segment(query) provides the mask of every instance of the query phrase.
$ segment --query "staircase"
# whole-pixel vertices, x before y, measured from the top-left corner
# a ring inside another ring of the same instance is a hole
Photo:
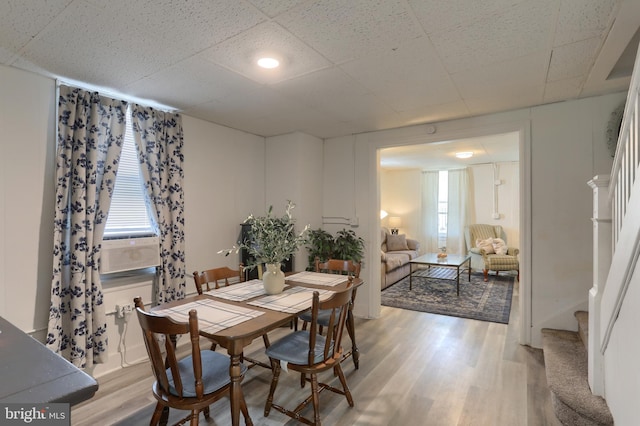
[[[588,312],[579,311],[574,314],[578,322],[578,332],[564,330],[542,329],[542,337],[545,366],[548,385],[551,392],[553,406],[557,418],[565,425],[614,425],[613,419],[605,400],[601,397],[593,395],[588,383],[587,344],[588,346]]]

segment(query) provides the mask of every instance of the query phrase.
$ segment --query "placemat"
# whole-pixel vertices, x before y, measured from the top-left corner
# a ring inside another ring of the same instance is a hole
[[[312,304],[313,292],[315,291],[319,292],[320,300],[328,299],[334,292],[330,290],[326,290],[310,289],[302,287],[293,287],[284,291],[280,294],[267,296],[247,303],[251,305],[287,313],[300,313],[310,308]]]
[[[239,283],[217,289],[210,290],[204,293],[215,297],[235,301],[243,301],[266,294],[264,288],[263,281],[256,279]]]
[[[345,275],[331,274],[327,273],[311,272],[306,271],[304,272],[300,272],[286,277],[286,281],[294,281],[299,283],[323,286],[336,286],[342,284],[349,278]]]
[[[188,322],[190,309],[196,309],[198,316],[199,329],[213,334],[224,329],[228,328],[264,314],[263,312],[210,299],[202,299],[174,307],[164,309],[154,310],[153,313],[159,315],[168,316],[176,321],[183,322]]]

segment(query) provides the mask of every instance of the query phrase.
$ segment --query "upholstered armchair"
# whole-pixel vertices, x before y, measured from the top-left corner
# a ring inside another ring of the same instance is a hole
[[[471,256],[471,265],[472,269],[482,269],[484,274],[484,281],[488,281],[488,271],[495,271],[497,275],[501,271],[517,271],[519,280],[519,259],[518,261],[519,248],[508,247],[506,240],[506,235],[500,225],[476,224],[465,227],[465,239],[468,251]]]

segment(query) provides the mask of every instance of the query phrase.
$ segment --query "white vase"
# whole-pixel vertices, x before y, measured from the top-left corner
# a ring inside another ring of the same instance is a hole
[[[266,294],[271,295],[278,294],[282,293],[285,283],[285,277],[279,262],[274,264],[266,264],[266,270],[263,274],[263,283]]]

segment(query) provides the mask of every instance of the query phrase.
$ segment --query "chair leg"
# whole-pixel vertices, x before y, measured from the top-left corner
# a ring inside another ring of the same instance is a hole
[[[190,422],[190,426],[198,426],[199,422],[199,410],[192,410],[191,415]]]
[[[488,280],[488,270],[486,269],[483,270],[484,276],[484,281],[487,282]]]
[[[163,411],[164,406],[159,402],[158,402],[155,409],[149,424],[152,426],[155,426],[159,424]]]
[[[300,382],[301,388],[304,388],[306,383],[306,377],[305,373],[301,373],[301,378]]]
[[[270,410],[273,403],[273,397],[277,386],[281,368],[279,362],[275,360],[271,360],[272,370],[273,374],[268,397],[265,405],[264,414],[266,418],[269,414]]]
[[[210,419],[210,412],[209,405],[202,410],[204,415],[205,419]]]
[[[349,406],[353,407],[354,406],[354,402],[346,381],[343,371],[340,364],[338,364],[335,370],[337,371],[339,379],[342,385],[345,396],[346,397],[349,404]]]
[[[319,387],[318,383],[317,374],[311,374],[311,382],[312,400],[314,411],[314,425],[321,425],[320,419],[319,396]]]

